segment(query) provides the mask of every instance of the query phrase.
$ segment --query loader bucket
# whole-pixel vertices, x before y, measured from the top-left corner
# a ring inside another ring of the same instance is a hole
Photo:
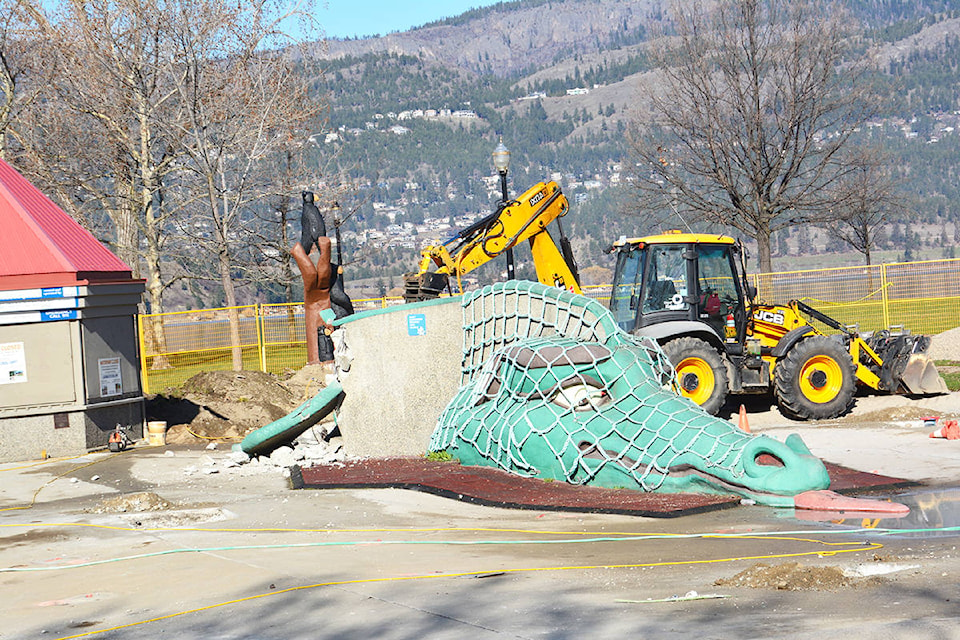
[[[930,337],[904,333],[893,335],[886,331],[881,331],[867,339],[867,344],[881,357],[882,365],[879,373],[881,380],[881,388],[893,393],[912,395],[932,395],[950,393],[933,360],[927,354],[931,341]]]
[[[899,377],[904,392],[913,395],[932,395],[944,393],[950,393],[933,360],[924,353],[914,353],[910,357]]]
[[[449,275],[434,272],[420,273],[413,272],[404,274],[404,302],[409,303],[435,299],[448,287]]]

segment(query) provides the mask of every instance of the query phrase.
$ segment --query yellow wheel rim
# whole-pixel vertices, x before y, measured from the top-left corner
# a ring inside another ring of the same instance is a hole
[[[699,405],[704,404],[712,395],[715,389],[716,381],[712,368],[705,360],[695,357],[688,357],[679,362],[675,368],[679,385],[681,390],[681,394]]]
[[[812,402],[821,404],[829,402],[836,398],[841,390],[843,382],[843,370],[837,361],[827,355],[817,355],[807,360],[801,368],[799,379],[800,390],[804,397]]]

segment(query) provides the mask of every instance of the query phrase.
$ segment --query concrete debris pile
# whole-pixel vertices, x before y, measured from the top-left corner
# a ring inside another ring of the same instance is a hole
[[[199,457],[197,464],[184,468],[185,475],[207,475],[225,473],[249,475],[266,474],[280,472],[285,476],[289,475],[289,468],[296,465],[302,467],[339,462],[346,459],[340,436],[326,439],[319,428],[307,431],[290,445],[278,447],[268,455],[252,457],[242,451],[231,450],[222,454],[217,453],[223,445],[207,446],[208,453]],[[171,455],[176,455],[171,451],[167,451]]]
[[[119,513],[157,511],[172,509],[175,505],[153,492],[144,491],[116,496],[104,499],[93,509],[91,513]]]

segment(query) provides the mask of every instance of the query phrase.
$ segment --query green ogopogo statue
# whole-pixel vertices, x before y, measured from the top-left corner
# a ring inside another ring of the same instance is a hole
[[[492,466],[523,475],[580,484],[670,492],[693,491],[741,495],[770,506],[792,506],[795,494],[828,487],[831,481],[823,464],[795,434],[781,442],[766,436],[746,434],[731,423],[712,416],[675,392],[670,362],[652,339],[634,337],[621,330],[599,302],[532,282],[509,281],[464,296],[464,354],[462,387],[440,416],[429,450],[449,452],[466,465]]]

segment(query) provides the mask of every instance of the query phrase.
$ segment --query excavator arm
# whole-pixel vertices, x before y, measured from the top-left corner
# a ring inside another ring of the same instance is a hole
[[[547,231],[547,226],[567,213],[569,204],[556,182],[535,184],[515,200],[504,204],[495,212],[460,232],[449,240],[441,244],[427,246],[422,250],[417,272],[405,274],[405,298],[409,301],[427,299],[436,296],[446,286],[446,279],[451,276],[456,277],[461,291],[460,278],[465,274],[494,259],[523,241],[529,241],[538,278],[541,283],[562,288],[577,293],[581,293],[573,257],[567,246],[562,252]]]

